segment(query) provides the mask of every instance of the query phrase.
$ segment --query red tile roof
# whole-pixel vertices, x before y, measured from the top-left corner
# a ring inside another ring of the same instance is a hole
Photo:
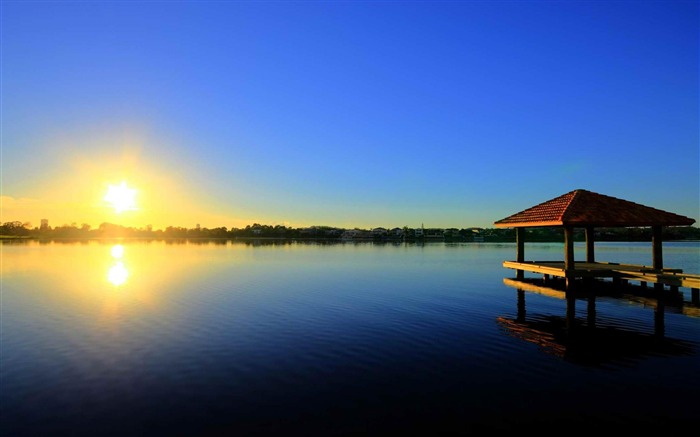
[[[611,227],[658,226],[680,226],[693,225],[694,219],[613,197],[604,195],[581,189],[577,189],[555,198],[537,205],[495,222],[495,227],[530,227],[553,226],[576,226],[581,227],[588,226]]]

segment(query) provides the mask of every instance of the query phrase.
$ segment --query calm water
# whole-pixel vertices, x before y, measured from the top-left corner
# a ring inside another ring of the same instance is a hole
[[[607,430],[611,425],[624,431],[679,430],[700,418],[700,308],[691,304],[691,290],[681,289],[683,299],[656,311],[654,299],[597,296],[593,309],[584,298],[575,300],[574,324],[566,331],[567,300],[554,293],[521,292],[503,282],[515,274],[500,263],[515,256],[514,244],[330,244],[306,243],[248,244],[239,242],[173,243],[153,242],[12,243],[2,244],[2,285],[0,397],[2,435],[88,436],[215,435],[331,435],[417,431],[429,436],[444,431],[533,431],[537,433]],[[598,260],[651,265],[650,244],[601,243],[595,247]],[[700,243],[669,243],[664,246],[665,265],[700,273]],[[526,244],[526,259],[563,260],[563,244]],[[582,246],[576,246],[577,259],[585,258]]]

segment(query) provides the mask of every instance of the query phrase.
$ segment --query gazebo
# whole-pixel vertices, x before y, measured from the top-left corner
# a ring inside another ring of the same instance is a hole
[[[663,265],[662,238],[662,228],[668,226],[688,226],[696,223],[694,219],[625,200],[581,189],[577,189],[524,210],[495,222],[497,228],[516,228],[517,256],[516,261],[505,261],[504,267],[516,269],[518,279],[523,279],[525,270],[565,278],[567,289],[573,284],[573,280],[579,277],[608,277],[638,280],[643,283],[652,282],[662,289],[665,283],[674,287],[681,286],[691,287],[695,294],[700,283],[700,276],[684,274],[678,269],[666,269]],[[595,227],[652,227],[652,267],[595,262],[594,231]],[[564,227],[564,262],[526,262],[524,249],[525,229],[537,227]],[[584,228],[585,232],[586,263],[577,263],[574,259],[574,228]]]

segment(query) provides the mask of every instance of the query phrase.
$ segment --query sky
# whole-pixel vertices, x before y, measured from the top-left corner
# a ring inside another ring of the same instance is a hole
[[[166,1],[3,1],[1,7],[1,222],[20,220],[36,226],[45,218],[51,226],[113,223],[136,227],[244,227],[254,223],[291,226],[468,228],[493,226],[495,221],[575,189],[587,189],[700,220],[699,1]],[[104,198],[109,189],[123,182],[135,192],[135,206],[119,213]]]

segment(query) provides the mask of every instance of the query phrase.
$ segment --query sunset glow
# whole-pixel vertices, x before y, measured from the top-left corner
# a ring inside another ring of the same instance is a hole
[[[107,193],[104,198],[108,205],[113,208],[116,213],[121,213],[125,211],[136,209],[136,201],[135,203],[136,190],[128,187],[123,180],[120,185],[109,185]]]
[[[678,0],[666,2],[621,2],[462,2],[320,2],[200,2],[85,2],[17,2],[3,2],[3,125],[2,220],[39,226],[88,225],[94,230],[104,223],[155,230],[171,227],[242,228],[255,224],[301,228],[320,225],[350,229],[383,227],[488,228],[496,220],[540,201],[580,188],[638,202],[699,220],[697,27],[698,3]],[[654,165],[656,183],[648,189],[648,175],[637,170]],[[586,151],[573,155],[560,150]]]

